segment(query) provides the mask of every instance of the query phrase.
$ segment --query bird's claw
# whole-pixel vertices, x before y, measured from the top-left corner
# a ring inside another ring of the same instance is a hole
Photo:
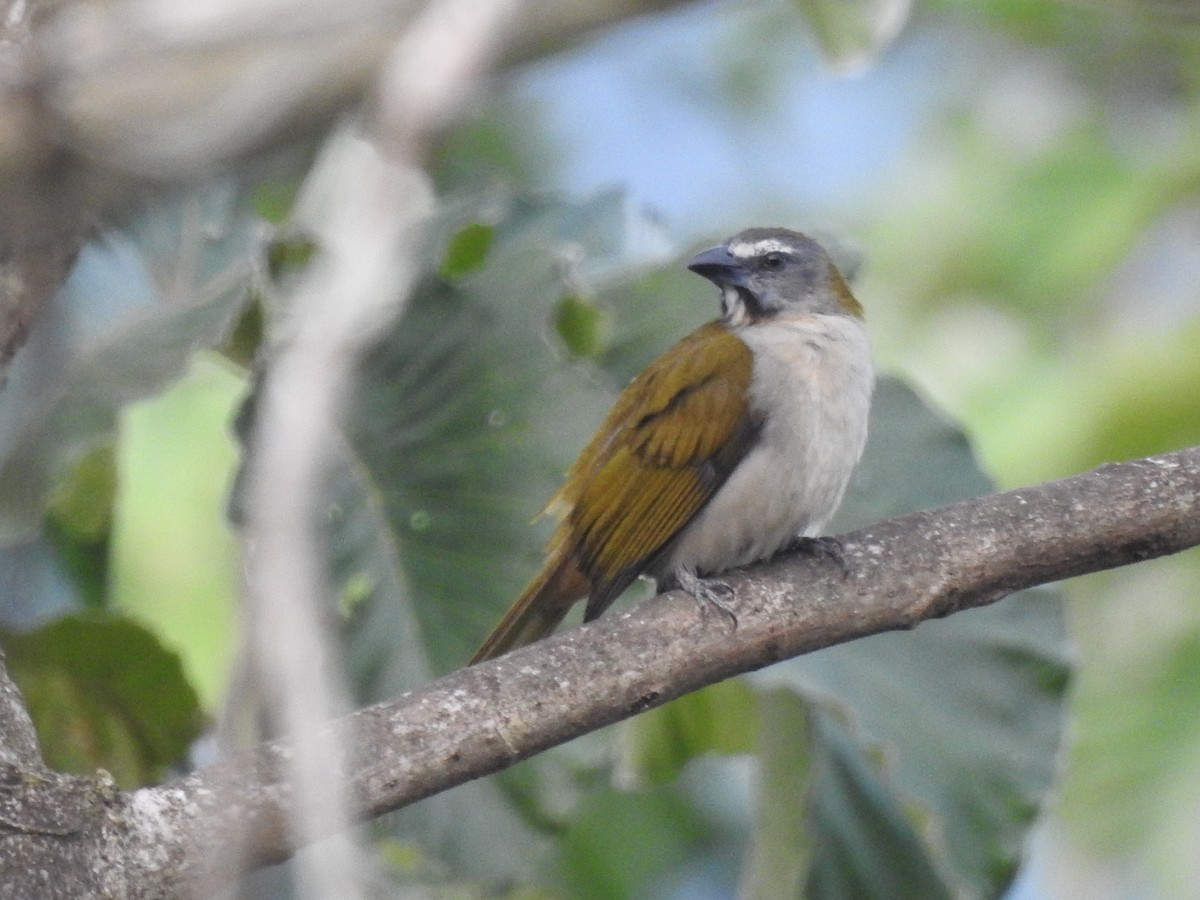
[[[737,615],[725,598],[731,598],[734,592],[730,585],[722,581],[711,579],[704,579],[687,570],[681,570],[675,574],[680,588],[693,597],[700,609],[701,615],[706,615],[711,609],[715,609],[730,622],[732,629],[736,630],[738,623]]]
[[[811,537],[805,536],[798,536],[788,543],[781,552],[802,552],[814,557],[830,559],[836,563],[841,571],[843,579],[850,575],[850,569],[845,557],[843,544],[836,537],[828,536]]]

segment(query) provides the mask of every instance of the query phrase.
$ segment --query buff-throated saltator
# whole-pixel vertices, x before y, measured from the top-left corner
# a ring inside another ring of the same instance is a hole
[[[629,383],[547,507],[559,519],[540,571],[471,659],[472,664],[549,635],[576,601],[587,598],[584,621],[596,619],[635,578],[645,574],[663,585],[679,585],[699,600],[725,608],[711,575],[767,557],[798,538],[817,536],[835,512],[864,446],[874,377],[860,305],[823,247],[802,233],[778,228],[751,228],[692,258],[688,268],[713,282],[720,290],[721,317],[688,334]]]

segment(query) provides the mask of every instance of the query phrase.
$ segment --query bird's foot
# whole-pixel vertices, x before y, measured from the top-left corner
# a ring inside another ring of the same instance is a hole
[[[805,536],[797,536],[778,552],[802,552],[814,557],[830,559],[836,563],[841,571],[843,578],[847,578],[850,573],[849,566],[845,558],[843,545],[837,538],[830,536],[811,537]]]
[[[675,574],[674,579],[682,590],[691,595],[698,605],[703,616],[711,610],[716,610],[730,622],[732,629],[736,630],[738,622],[737,616],[725,598],[733,597],[733,590],[727,583],[718,580],[701,578],[688,569],[680,569]]]

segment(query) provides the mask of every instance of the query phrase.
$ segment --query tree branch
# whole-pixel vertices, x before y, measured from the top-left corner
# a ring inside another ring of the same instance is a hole
[[[996,602],[1012,591],[1173,553],[1200,544],[1200,446],[1171,454],[1102,467],[1084,475],[889,520],[843,536],[849,576],[826,560],[793,555],[728,575],[740,624],[734,632],[722,618],[700,616],[692,599],[677,592],[439,680],[422,689],[360,711],[337,723],[362,750],[348,772],[358,816],[373,817],[506,767],[546,749],[718,681],[796,655],[884,631],[911,628],[925,620]],[[197,877],[194,848],[217,842],[236,823],[252,835],[251,859],[260,864],[285,858],[296,849],[289,844],[290,791],[279,775],[287,770],[288,748],[266,743],[255,750],[162,786],[142,789],[125,796],[126,853],[154,869],[127,873],[148,883],[184,884]]]
[[[363,98],[394,45],[423,5],[419,0],[345,0],[337,5],[294,0],[239,4],[193,1],[175,10],[165,3],[151,16],[137,0],[29,2],[37,14],[11,15],[16,3],[0,0],[0,213],[0,247],[34,237],[39,243],[76,232],[80,220],[93,221],[138,199],[153,185],[183,181],[270,153],[303,137],[317,135]],[[500,64],[511,65],[554,51],[614,22],[678,6],[690,0],[621,0],[600,4],[571,0],[527,0],[506,25],[511,38]]]
[[[728,575],[740,624],[734,632],[722,618],[698,616],[694,601],[676,592],[437,681],[425,688],[365,709],[330,725],[360,749],[347,772],[356,816],[368,819],[513,764],[552,746],[733,675],[820,648],[991,603],[1018,589],[1173,553],[1200,544],[1200,446],[1175,453],[1104,467],[1076,477],[889,520],[843,536],[850,576],[826,560],[794,555]],[[46,877],[75,897],[173,898],[236,873],[206,871],[223,841],[248,834],[247,865],[283,860],[297,849],[291,821],[290,747],[269,743],[167,784],[122,794],[105,779],[0,771],[0,881],[10,896],[49,896]]]
[[[89,228],[113,211],[127,209],[156,184],[181,182],[272,152],[304,135],[316,135],[361,98],[420,4],[393,0],[350,0],[338,5],[281,0],[267,6],[191,3],[177,21],[166,15],[150,20],[136,2],[18,3],[0,0],[0,384],[40,307],[60,287]],[[512,36],[501,64],[513,65],[576,41],[616,21],[681,5],[688,0],[630,0],[601,4],[569,0],[527,0],[508,29]]]
[[[46,239],[39,225],[45,212],[37,208],[33,184],[40,181],[55,155],[48,143],[48,129],[26,79],[35,2],[20,4],[0,1],[0,221],[0,326],[0,391],[4,386],[12,358],[23,344],[33,320],[65,280],[79,247],[87,224],[86,217],[56,231],[53,239]]]
[[[43,771],[45,766],[32,721],[19,690],[8,675],[4,654],[0,650],[0,765],[7,765],[30,771]]]
[[[462,100],[495,57],[504,25],[519,6],[519,0],[430,0],[410,22],[381,73],[370,129],[375,143],[341,132],[331,137],[292,211],[320,248],[284,305],[286,313],[271,331],[271,346],[246,464],[245,582],[244,603],[250,667],[266,701],[261,712],[290,743],[285,779],[295,787],[289,830],[297,843],[314,847],[298,859],[300,896],[357,898],[365,895],[364,858],[352,837],[348,786],[339,779],[352,735],[320,726],[348,707],[336,657],[325,631],[330,583],[323,551],[326,514],[321,502],[359,354],[382,328],[399,317],[419,267],[421,235],[434,206],[432,184],[418,167],[427,141],[459,112]],[[208,878],[219,878],[222,870],[237,869],[217,845]],[[333,833],[340,839],[317,843],[316,838]]]

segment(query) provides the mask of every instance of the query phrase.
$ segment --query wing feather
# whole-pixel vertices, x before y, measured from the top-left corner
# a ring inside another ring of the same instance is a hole
[[[563,485],[548,507],[563,517],[551,543],[551,549],[566,548],[594,585],[585,618],[594,618],[656,558],[714,494],[746,452],[760,424],[747,403],[754,361],[749,348],[721,323],[711,323],[689,334],[627,386],[598,432],[573,465]]]

